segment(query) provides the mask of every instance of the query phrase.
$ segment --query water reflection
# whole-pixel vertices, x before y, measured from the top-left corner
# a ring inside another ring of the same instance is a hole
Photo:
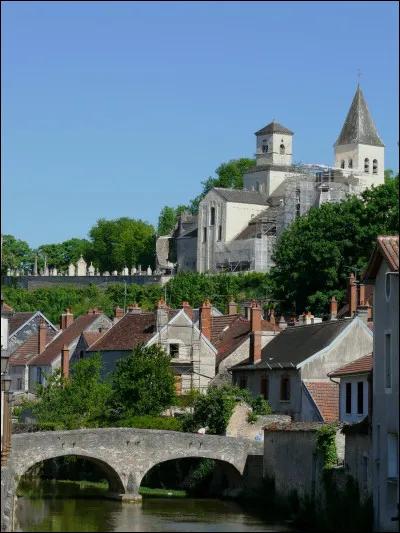
[[[244,510],[234,502],[202,499],[144,499],[142,504],[123,504],[117,501],[97,499],[71,499],[71,485],[68,490],[56,483],[41,483],[40,498],[31,499],[28,494],[18,499],[16,510],[17,531],[78,532],[182,532],[186,531],[197,532],[216,531],[214,532],[234,531],[291,531],[284,525],[274,525],[265,523],[261,518]],[[79,490],[77,494],[81,496],[85,491]],[[92,491],[88,490],[89,495],[93,496]]]

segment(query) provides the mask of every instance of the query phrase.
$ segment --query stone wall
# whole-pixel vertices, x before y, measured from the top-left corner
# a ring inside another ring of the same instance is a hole
[[[349,474],[357,481],[360,492],[360,498],[362,501],[372,494],[372,440],[371,435],[358,433],[350,434],[346,434],[345,455],[345,466]]]
[[[158,285],[162,286],[166,284],[172,276],[150,275],[137,275],[135,276],[21,276],[17,277],[7,276],[2,276],[1,281],[2,285],[13,286],[26,289],[30,291],[40,288],[44,288],[58,286],[67,286],[86,287],[93,284],[102,289],[106,289],[110,285],[116,283],[125,283],[130,284],[134,283],[138,285]]]
[[[15,488],[16,482],[14,478],[14,473],[10,462],[7,462],[6,466],[1,466],[1,532],[9,532],[13,531],[14,516]]]
[[[284,415],[271,415],[259,416],[257,421],[254,423],[249,423],[247,420],[248,413],[252,411],[252,408],[243,401],[240,401],[235,407],[226,430],[226,436],[231,437],[239,437],[253,440],[262,430],[264,426],[279,423],[290,423],[291,419],[290,416]]]

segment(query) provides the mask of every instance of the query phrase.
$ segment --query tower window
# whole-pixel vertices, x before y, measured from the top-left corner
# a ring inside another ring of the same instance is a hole
[[[353,168],[353,160],[351,159],[349,159],[348,164],[348,168],[351,169]]]
[[[218,241],[221,241],[222,239],[222,225],[219,225],[218,232]]]
[[[211,219],[210,223],[211,225],[215,225],[215,207],[211,207],[210,214],[210,219]]]
[[[264,144],[266,145],[263,144],[262,147],[262,151],[263,153],[267,153],[268,151],[268,145]]]
[[[364,163],[364,171],[365,173],[369,173],[369,159],[367,158],[365,158]]]
[[[345,167],[345,161],[343,160],[341,160],[340,168],[344,169]]]
[[[256,181],[256,191],[260,191],[260,185],[259,181]]]
[[[375,158],[373,161],[373,174],[377,174],[378,172],[378,162]]]
[[[283,155],[285,154],[285,148],[284,144],[281,144],[280,147],[280,154]]]
[[[203,227],[203,242],[206,242],[207,240],[207,227]]]

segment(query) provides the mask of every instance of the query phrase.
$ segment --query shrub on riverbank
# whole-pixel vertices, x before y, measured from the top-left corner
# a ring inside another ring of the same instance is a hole
[[[120,420],[116,423],[116,427],[138,428],[143,429],[153,429],[162,430],[179,431],[183,431],[181,423],[179,419],[173,417],[169,418],[162,417],[144,416],[131,416],[133,417],[124,418]]]

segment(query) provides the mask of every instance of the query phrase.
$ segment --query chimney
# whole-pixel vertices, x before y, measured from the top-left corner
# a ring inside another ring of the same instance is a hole
[[[261,328],[261,307],[257,305],[256,301],[253,299],[251,309],[251,320],[250,318],[251,325],[250,348],[250,362],[254,364],[261,360],[261,337],[262,333]]]
[[[283,314],[280,318],[278,326],[283,330],[286,329],[287,325],[287,324],[283,316]]]
[[[98,315],[102,314],[103,311],[100,309],[96,307],[94,309],[93,307],[92,314]]]
[[[118,306],[116,306],[113,310],[113,323],[115,323],[119,321],[123,316],[124,314],[123,309],[122,309]]]
[[[330,320],[337,320],[337,302],[335,296],[333,295],[330,302]]]
[[[367,305],[361,305],[357,306],[357,314],[360,319],[365,323],[365,326],[367,324],[369,311],[369,306]]]
[[[238,306],[237,303],[234,302],[234,299],[232,295],[228,304],[228,313],[229,315],[233,315],[237,314],[237,310]]]
[[[44,351],[46,344],[46,336],[47,328],[45,320],[42,318],[40,319],[39,332],[39,338],[38,353],[40,354]]]
[[[184,311],[191,321],[193,321],[193,307],[186,301],[182,301],[181,308],[182,309],[184,309]]]
[[[365,284],[360,284],[359,287],[359,300],[358,304],[360,305],[364,305],[366,302]]]
[[[269,321],[272,325],[276,325],[275,312],[274,308],[271,308],[269,317]]]
[[[355,278],[353,273],[351,273],[351,274],[347,279],[347,302],[349,306],[349,313],[351,317],[353,316],[356,311],[357,307],[357,287]]]
[[[74,319],[74,315],[70,312],[70,309],[66,309],[66,310],[65,314],[62,314],[60,318],[60,329],[63,330],[67,329],[72,323]]]
[[[211,335],[211,304],[208,298],[205,302],[203,302],[199,310],[200,312],[200,330],[203,335],[210,341]]]
[[[137,302],[134,302],[129,308],[129,313],[132,314],[140,314],[142,311]]]
[[[66,345],[65,343],[63,346],[61,360],[61,364],[62,376],[67,379],[68,379],[69,375],[69,350]]]
[[[168,324],[168,308],[166,303],[163,298],[162,296],[157,303],[157,306],[155,311],[156,325],[157,332],[160,332],[162,328]]]

